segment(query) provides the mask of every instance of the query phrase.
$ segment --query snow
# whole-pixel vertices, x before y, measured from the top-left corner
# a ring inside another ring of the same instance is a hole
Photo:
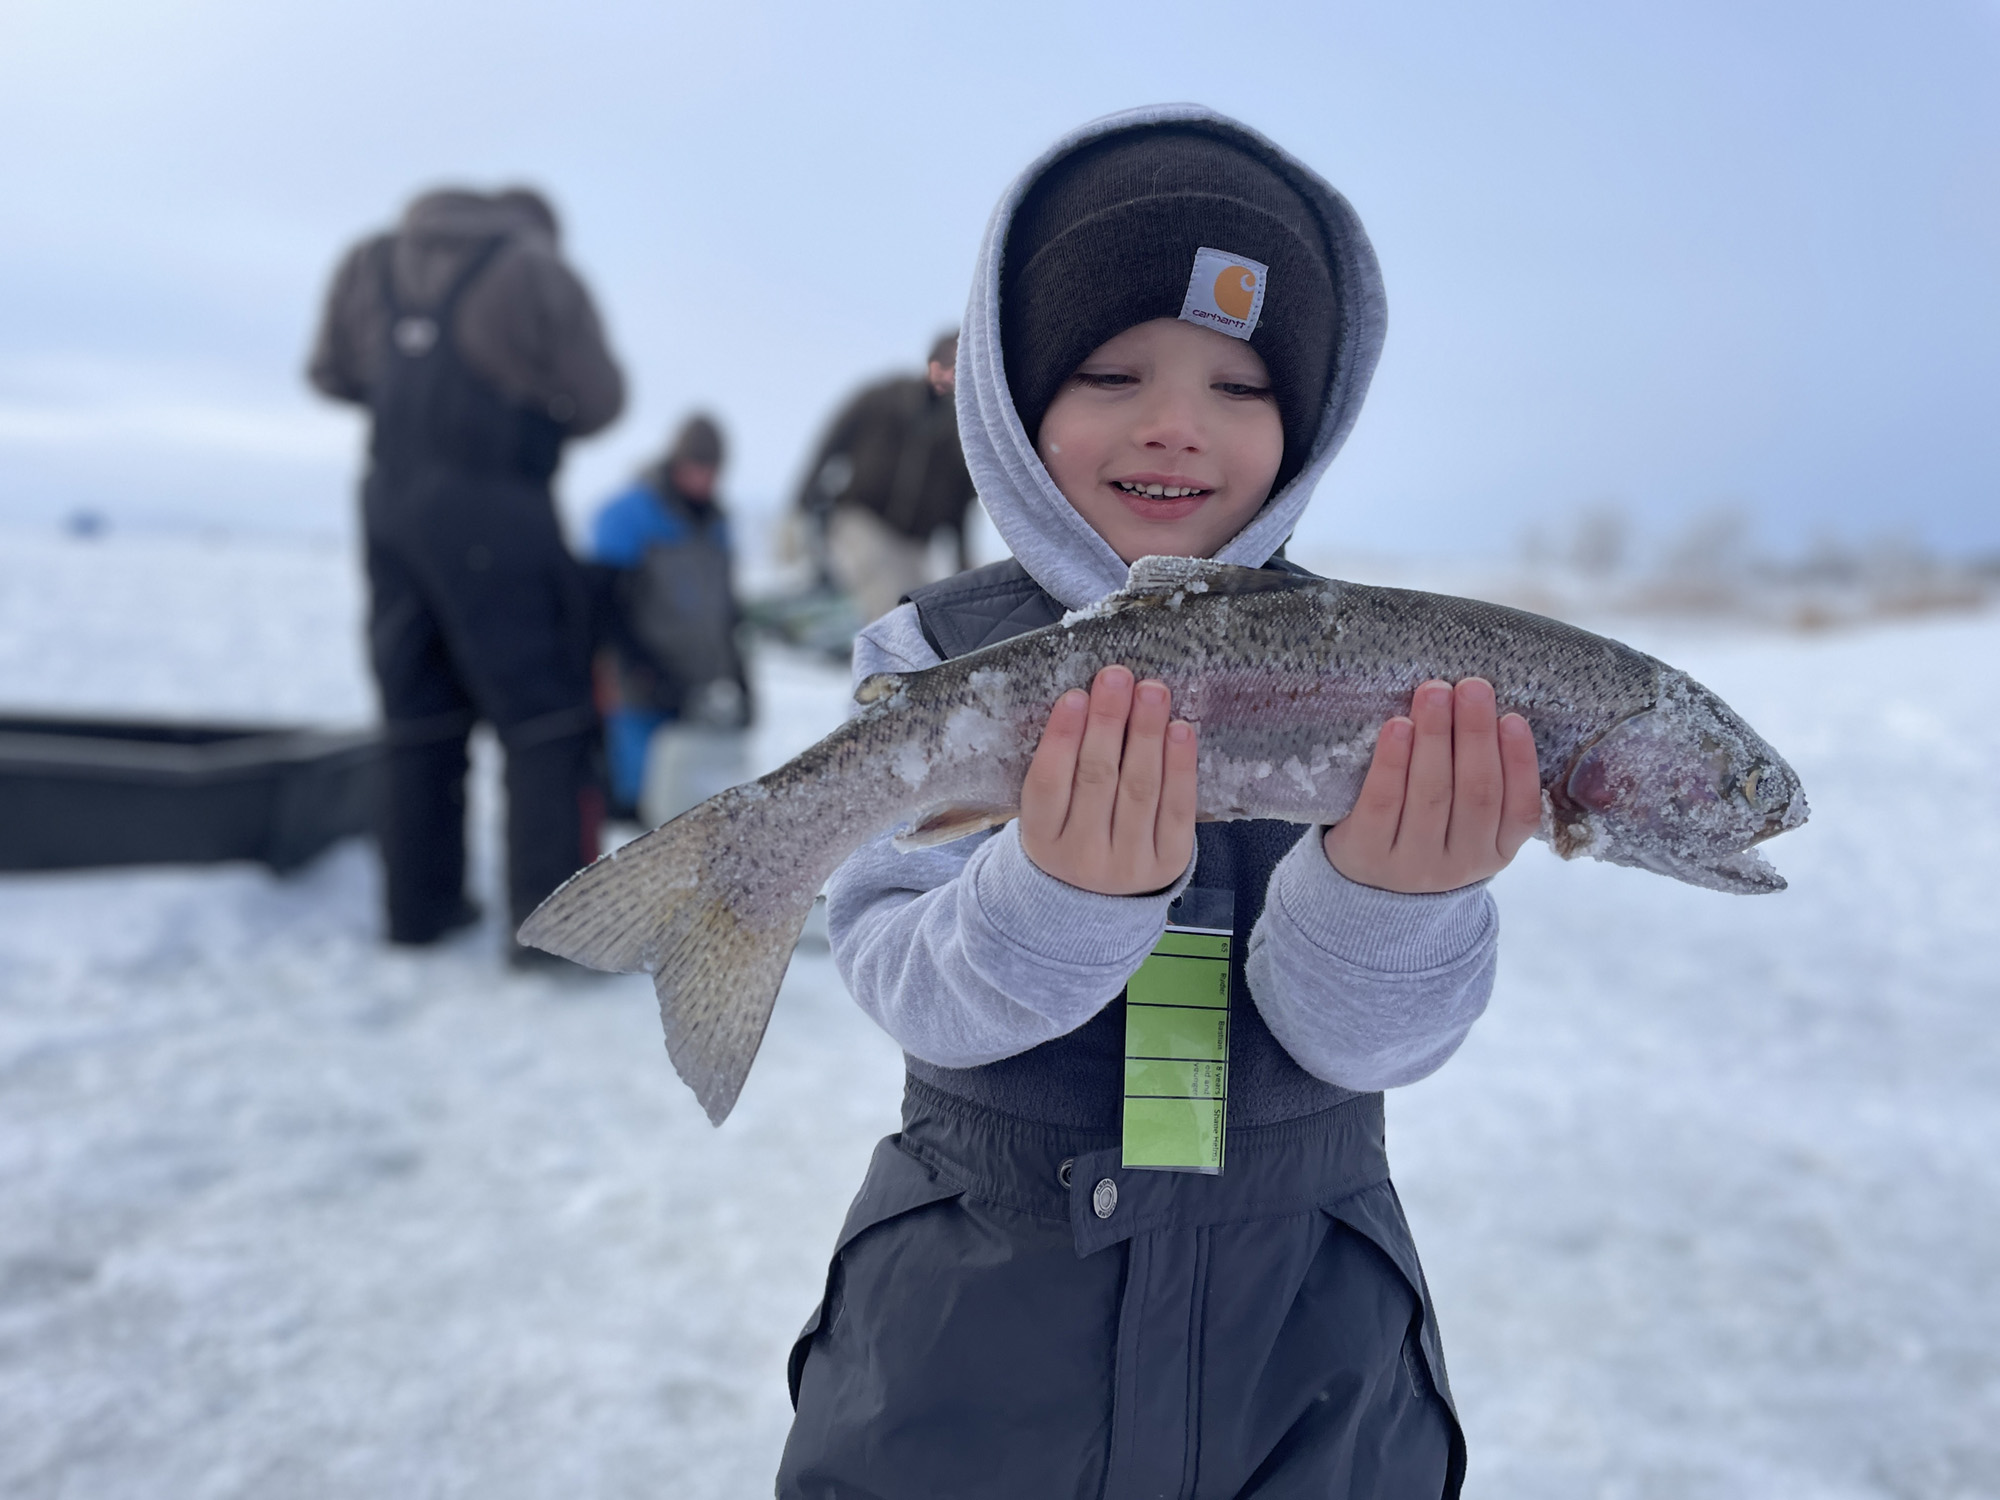
[[[2000,1494],[2000,1040],[1993,1023],[2000,982],[1993,870],[2000,866],[2000,709],[1988,688],[2000,623],[1991,617],[1811,638],[1771,635],[1637,639],[1714,688],[1791,759],[1814,807],[1810,825],[1762,847],[1792,884],[1781,896],[1723,897],[1615,866],[1524,857],[1502,877],[1503,971],[1492,1009],[1453,1064],[1391,1102],[1392,1159],[1431,1273],[1484,1495],[1983,1496]]]
[[[288,880],[246,866],[0,877],[0,1495],[31,1497],[726,1495],[767,1493],[788,1417],[782,1365],[875,1138],[894,1127],[900,1060],[844,995],[823,948],[802,948],[736,1114],[714,1131],[666,1063],[644,980],[517,977],[500,967],[498,923],[423,955],[377,946],[373,860],[349,844]],[[2000,981],[1993,876],[2000,854],[2000,709],[1988,689],[2000,618],[1984,616],[1804,637],[1649,624],[1635,641],[1714,687],[1793,762],[1815,808],[1812,824],[1766,847],[1793,886],[1781,896],[1728,897],[1530,847],[1498,884],[1506,933],[1496,999],[1457,1060],[1389,1101],[1392,1156],[1440,1309],[1479,1498],[2000,1496]],[[0,545],[0,704],[351,723],[369,714],[353,557],[341,548],[114,536],[89,543],[16,534]],[[760,660],[759,763],[772,765],[839,720],[847,688],[836,671],[767,651]],[[492,756],[481,754],[475,863],[492,904]]]

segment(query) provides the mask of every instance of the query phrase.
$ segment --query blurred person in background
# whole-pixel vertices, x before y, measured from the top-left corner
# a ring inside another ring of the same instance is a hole
[[[799,503],[815,541],[822,574],[853,597],[862,619],[873,620],[893,609],[908,591],[931,580],[930,543],[941,532],[954,532],[958,571],[969,566],[965,520],[975,492],[960,449],[954,402],[957,333],[943,334],[931,348],[926,375],[892,378],[863,389],[837,417],[811,465]]]
[[[621,411],[624,384],[585,286],[559,257],[557,219],[545,198],[525,188],[486,194],[452,188],[417,197],[394,230],[366,238],[349,251],[335,272],[307,374],[329,397],[367,407],[372,428],[361,502],[370,600],[369,641],[387,738],[381,829],[389,941],[425,945],[479,919],[465,892],[465,785],[468,733],[478,719],[491,723],[506,754],[507,892],[513,925],[597,851],[601,798],[592,771],[597,724],[590,679],[590,610],[581,574],[562,537],[549,486],[567,440],[604,429]],[[535,963],[543,954],[512,946],[512,962]]]
[[[739,781],[743,735],[752,717],[749,684],[737,633],[741,612],[732,586],[733,546],[717,487],[726,449],[719,425],[705,413],[685,419],[665,453],[601,509],[593,527],[592,559],[609,574],[612,701],[604,716],[613,813],[654,824]]]

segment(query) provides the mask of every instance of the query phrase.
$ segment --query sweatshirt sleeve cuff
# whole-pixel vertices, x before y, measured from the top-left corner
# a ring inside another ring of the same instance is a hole
[[[1122,984],[1164,931],[1167,908],[1192,877],[1193,860],[1172,887],[1158,893],[1136,896],[1107,896],[1076,888],[1042,871],[1025,855],[1016,822],[1002,829],[972,857],[962,878],[969,908],[964,914],[969,958],[990,972],[1005,971],[1021,964],[1071,973],[1098,971]]]
[[[1409,974],[1445,968],[1461,962],[1492,937],[1497,920],[1485,881],[1440,894],[1406,894],[1381,890],[1348,880],[1327,861],[1318,829],[1301,840],[1277,867],[1270,885],[1269,904],[1278,907],[1290,928],[1310,945],[1354,967],[1390,974]]]

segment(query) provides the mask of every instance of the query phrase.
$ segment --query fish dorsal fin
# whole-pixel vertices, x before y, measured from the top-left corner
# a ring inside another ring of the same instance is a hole
[[[1228,575],[1257,572],[1210,559],[1169,556],[1146,556],[1131,563],[1126,584],[1118,593],[1125,596],[1145,596],[1177,591],[1201,593],[1227,591]]]
[[[1230,596],[1288,590],[1323,580],[1296,573],[1244,567],[1209,559],[1168,556],[1148,556],[1131,563],[1125,586],[1094,605],[1065,615],[1062,623],[1067,626],[1100,617],[1164,605],[1178,609],[1189,596],[1210,595]]]
[[[1138,559],[1130,567],[1126,585],[1113,599],[1151,599],[1176,593],[1187,594],[1211,593],[1233,595],[1290,590],[1317,581],[1310,575],[1264,568],[1251,568],[1203,558],[1151,556]]]
[[[1234,562],[1217,562],[1212,558],[1139,558],[1114,598],[1159,598],[1164,594],[1268,594],[1320,581],[1310,574],[1279,572],[1274,568],[1238,568]]]

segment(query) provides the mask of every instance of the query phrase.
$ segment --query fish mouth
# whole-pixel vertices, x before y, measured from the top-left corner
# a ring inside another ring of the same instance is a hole
[[[1804,825],[1810,818],[1810,809],[1802,792],[1795,792],[1784,810],[1771,816],[1757,833],[1746,843],[1746,849]]]
[[[1733,894],[1767,894],[1780,892],[1788,888],[1788,882],[1761,854],[1748,848],[1733,854],[1715,856],[1700,860],[1687,859],[1655,850],[1644,851],[1631,861],[1655,872],[1673,877],[1697,887]]]

